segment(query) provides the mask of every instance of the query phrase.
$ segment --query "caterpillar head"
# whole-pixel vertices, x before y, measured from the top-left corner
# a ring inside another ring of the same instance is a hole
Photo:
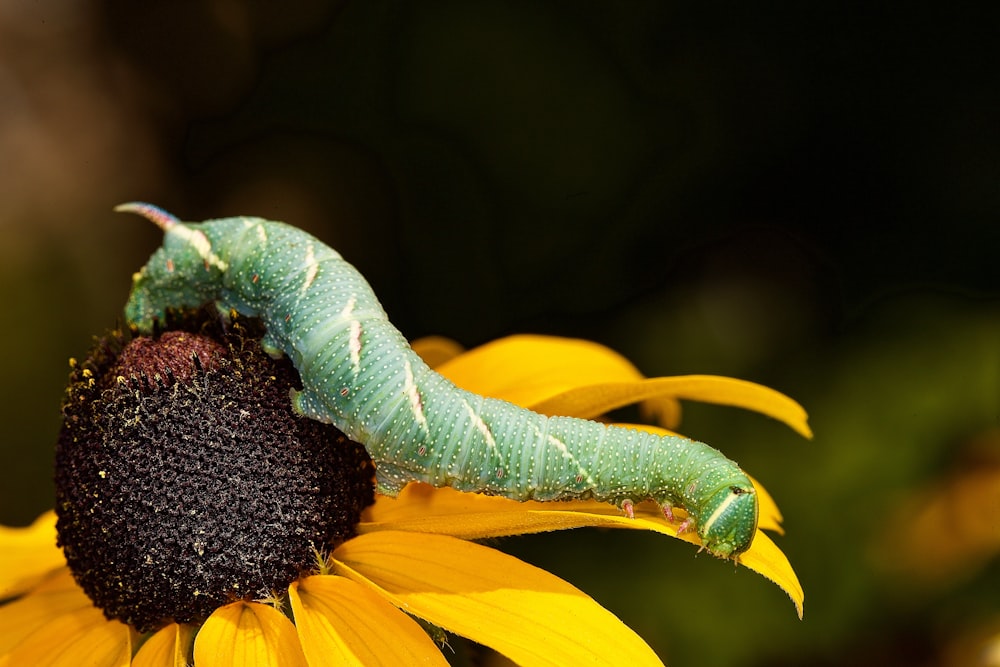
[[[721,558],[734,559],[749,548],[756,532],[758,519],[758,506],[756,493],[753,484],[746,483],[728,485],[715,492],[702,507],[697,521],[697,532],[707,550]]]
[[[133,275],[133,285],[125,311],[126,322],[145,334],[151,332],[156,320],[163,321],[167,307],[198,307],[212,300],[218,290],[219,275],[227,269],[225,261],[217,255],[205,233],[195,226],[186,224],[159,208],[146,203],[128,203],[116,207],[115,211],[136,213],[155,223],[164,233],[164,242],[141,270]]]

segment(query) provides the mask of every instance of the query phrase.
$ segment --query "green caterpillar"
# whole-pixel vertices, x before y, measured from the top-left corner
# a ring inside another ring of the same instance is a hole
[[[272,354],[287,354],[300,374],[304,389],[292,397],[294,409],[305,416],[335,425],[353,440],[364,444],[375,462],[378,491],[394,496],[411,480],[521,500],[593,499],[615,503],[631,517],[634,503],[652,498],[673,521],[672,508],[681,507],[689,514],[678,530],[696,529],[706,549],[721,558],[734,558],[749,548],[757,528],[758,504],[753,484],[737,464],[706,444],[680,437],[662,436],[576,418],[550,417],[460,389],[424,364],[389,320],[365,279],[335,251],[296,227],[259,218],[239,217],[186,224],[150,204],[128,203],[115,210],[138,213],[164,229],[164,244],[135,276],[125,312],[127,323],[148,334],[169,308],[196,307],[212,302],[223,312],[261,318],[267,330],[261,344]]]

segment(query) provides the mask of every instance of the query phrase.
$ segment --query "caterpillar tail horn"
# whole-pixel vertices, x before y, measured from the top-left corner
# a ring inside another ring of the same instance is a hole
[[[162,230],[166,232],[181,221],[177,218],[159,207],[143,202],[129,202],[118,205],[114,209],[115,212],[133,213],[141,216],[154,223]]]

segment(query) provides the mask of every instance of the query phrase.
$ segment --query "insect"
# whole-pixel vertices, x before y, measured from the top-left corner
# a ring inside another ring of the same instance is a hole
[[[706,444],[677,436],[662,436],[582,419],[542,415],[499,400],[464,391],[428,367],[391,323],[365,278],[333,249],[294,226],[252,217],[235,217],[187,224],[151,204],[127,203],[115,209],[142,215],[164,230],[164,243],[135,276],[125,312],[127,323],[148,334],[169,308],[197,307],[213,302],[223,315],[232,311],[262,320],[267,331],[260,344],[272,355],[286,354],[299,372],[304,389],[292,395],[293,408],[302,415],[335,425],[350,438],[365,445],[376,464],[378,491],[394,496],[411,480],[522,500],[594,499],[615,504],[632,517],[633,503],[653,499],[673,521],[672,508],[682,507],[688,514],[678,531],[695,529],[705,547],[716,556],[733,559],[748,549],[756,531],[758,506],[753,484],[737,464]]]

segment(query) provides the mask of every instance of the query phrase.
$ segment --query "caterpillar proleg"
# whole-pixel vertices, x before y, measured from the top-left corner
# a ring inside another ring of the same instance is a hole
[[[125,312],[126,322],[147,334],[168,308],[198,307],[213,302],[221,312],[261,318],[267,331],[261,343],[271,354],[287,354],[298,371],[304,388],[291,398],[295,410],[308,417],[332,424],[366,447],[375,464],[379,492],[395,496],[411,480],[522,500],[595,499],[612,503],[631,514],[633,503],[654,499],[670,517],[672,508],[684,508],[689,515],[683,528],[696,530],[707,550],[721,558],[734,558],[749,548],[757,527],[758,503],[753,484],[737,464],[706,444],[677,436],[665,436],[568,417],[548,417],[497,399],[482,397],[459,388],[427,366],[388,319],[375,294],[360,273],[331,248],[305,232],[287,224],[247,216],[186,223],[150,204],[128,203],[115,209],[145,216],[164,230],[164,243],[135,276]]]

